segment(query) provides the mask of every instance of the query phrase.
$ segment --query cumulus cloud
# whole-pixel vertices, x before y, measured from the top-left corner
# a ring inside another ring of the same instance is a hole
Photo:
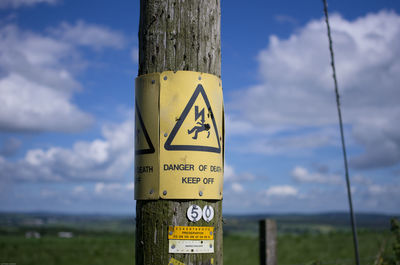
[[[232,165],[225,164],[224,169],[224,181],[250,181],[255,179],[255,176],[252,174],[247,172],[241,173],[237,173]]]
[[[124,183],[109,183],[99,182],[95,184],[94,191],[97,194],[118,194],[122,192],[133,192],[134,190],[134,182]]]
[[[235,182],[233,183],[232,183],[231,187],[233,191],[237,193],[241,193],[245,190],[243,186],[244,185],[239,184],[241,183]]]
[[[133,47],[135,48],[132,48],[131,52],[131,56],[132,60],[134,63],[138,63],[139,59],[139,51],[137,47]]]
[[[83,46],[88,46],[96,49],[100,49],[108,47],[115,48],[122,48],[125,44],[126,41],[124,36],[120,33],[112,30],[104,26],[95,25],[89,24],[79,19],[74,25],[64,22],[57,28],[49,30],[53,35],[59,39],[72,44]]]
[[[28,150],[24,158],[14,162],[8,161],[0,157],[0,174],[1,178],[6,178],[12,181],[24,180],[25,181],[74,181],[78,180],[97,181],[101,180],[114,181],[123,177],[133,164],[133,126],[131,121],[127,121],[121,124],[104,126],[102,131],[103,139],[96,139],[90,142],[83,141],[75,143],[71,149],[56,147],[52,147],[48,149],[34,149]]]
[[[0,25],[0,95],[0,130],[7,131],[63,131],[70,132],[79,131],[91,125],[93,121],[93,117],[79,108],[73,101],[73,94],[82,89],[82,87],[75,77],[76,71],[81,69],[84,62],[79,51],[78,47],[84,45],[94,49],[107,48],[120,48],[124,43],[122,35],[104,27],[87,24],[80,20],[74,26],[64,23],[58,28],[49,30],[50,34],[40,34],[29,31],[25,31],[14,25]]]
[[[318,172],[309,172],[306,168],[299,166],[297,166],[292,170],[291,175],[293,179],[299,182],[319,183],[322,184],[337,184],[342,183],[342,180],[341,176],[333,174],[329,174],[325,172],[324,173]]]
[[[9,8],[18,8],[24,6],[31,6],[42,3],[50,4],[54,4],[58,2],[58,0],[1,0],[0,3],[0,9]]]
[[[355,142],[362,145],[365,150],[361,156],[352,158],[351,165],[359,168],[389,166],[400,162],[400,143],[398,122],[400,115],[400,107],[397,100],[400,96],[398,85],[400,81],[400,16],[394,12],[388,11],[368,14],[351,22],[338,15],[331,15],[331,22],[339,85],[342,101],[342,108],[345,125],[351,129]],[[271,36],[268,47],[258,55],[261,83],[244,91],[228,104],[238,118],[255,127],[272,127],[283,132],[295,133],[304,128],[309,128],[311,133],[332,126],[337,126],[337,117],[331,72],[325,21],[321,19],[312,21],[301,28],[287,39],[280,39],[276,36]],[[320,141],[324,145],[331,139]],[[241,122],[236,120],[236,125]]]
[[[265,192],[266,195],[268,196],[287,197],[297,196],[299,193],[298,189],[292,186],[288,185],[280,185],[276,186],[272,186],[268,188]]]

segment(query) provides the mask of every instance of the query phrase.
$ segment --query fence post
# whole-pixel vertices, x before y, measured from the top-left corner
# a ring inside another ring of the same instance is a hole
[[[260,257],[260,265],[277,265],[277,257],[276,253],[277,245],[277,226],[275,220],[268,219],[260,220],[259,227],[259,235]]]

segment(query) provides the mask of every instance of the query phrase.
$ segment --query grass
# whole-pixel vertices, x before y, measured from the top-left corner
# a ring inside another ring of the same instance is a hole
[[[75,237],[68,239],[58,238],[55,233],[48,233],[40,239],[25,239],[23,232],[4,233],[0,235],[0,263],[12,263],[28,265],[32,264],[83,265],[118,264],[134,265],[134,236],[132,232],[126,233],[98,232],[74,231]],[[353,249],[351,233],[347,231],[333,231],[325,233],[283,234],[278,236],[278,261],[280,265],[293,264],[310,264],[314,261],[321,261],[325,264],[353,264]],[[229,233],[224,238],[224,265],[258,265],[258,238],[254,235]],[[362,264],[373,264],[377,253],[385,240],[391,237],[389,231],[361,230],[359,234],[360,253]],[[391,243],[389,239],[386,249],[390,252]]]
[[[56,265],[72,264],[77,265],[124,264],[134,264],[134,238],[133,234],[108,234],[103,236],[99,235],[89,235],[79,236],[72,238],[60,238],[53,236],[44,237],[39,239],[26,239],[22,236],[0,236],[0,263],[11,263],[31,265],[43,264]]]

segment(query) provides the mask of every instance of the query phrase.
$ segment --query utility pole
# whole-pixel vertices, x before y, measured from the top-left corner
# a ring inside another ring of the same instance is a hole
[[[220,23],[220,0],[140,0],[139,50],[139,70],[136,82],[136,126],[146,126],[147,130],[135,129],[138,141],[140,143],[140,134],[143,130],[143,141],[147,143],[146,148],[139,150],[136,146],[135,165],[136,233],[136,265],[165,265],[169,264],[214,265],[223,264],[222,187],[224,144],[224,135],[222,97],[222,87],[220,81],[216,83],[221,95],[221,103],[215,106],[213,97],[207,88],[205,80],[219,80],[221,73]],[[191,249],[192,253],[170,251],[179,245],[171,244],[171,237],[174,227],[190,227],[197,229],[208,228],[212,236],[213,252]],[[179,110],[180,116],[176,114],[171,122],[164,120],[171,106],[178,105],[181,98],[186,110]],[[195,85],[179,86],[173,82],[189,71],[197,80],[188,82]],[[170,100],[168,104],[164,105],[163,92],[178,88],[180,92],[175,94],[177,101]],[[191,154],[196,152],[202,157],[215,157],[219,163],[191,160]],[[157,113],[154,132],[148,124],[146,118]],[[190,119],[197,122],[191,131],[184,126]],[[179,145],[174,142],[182,135],[189,144]],[[164,162],[177,154],[182,162]],[[154,87],[161,86],[153,95],[142,96]],[[187,103],[184,93],[189,93],[194,102]],[[177,179],[174,173],[181,174],[178,185],[170,184]],[[201,137],[205,143],[205,147],[196,145]],[[208,187],[215,187],[215,192],[209,196]],[[202,108],[196,100],[202,101],[206,107]],[[199,170],[205,170],[210,170],[203,176]],[[144,102],[139,102],[143,98],[155,104]],[[150,177],[152,183],[144,184]],[[168,190],[162,186],[173,185]],[[203,208],[203,213],[195,211]],[[164,130],[165,126],[173,130]],[[194,194],[188,191],[196,189]],[[213,210],[213,217],[208,218]],[[190,173],[196,174],[184,177]]]

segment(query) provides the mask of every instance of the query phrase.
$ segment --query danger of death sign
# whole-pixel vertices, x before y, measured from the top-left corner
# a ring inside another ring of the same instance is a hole
[[[186,71],[168,72],[151,74],[140,76],[136,79],[135,100],[135,199],[222,199],[224,143],[224,116],[221,80],[213,75],[195,72]]]

